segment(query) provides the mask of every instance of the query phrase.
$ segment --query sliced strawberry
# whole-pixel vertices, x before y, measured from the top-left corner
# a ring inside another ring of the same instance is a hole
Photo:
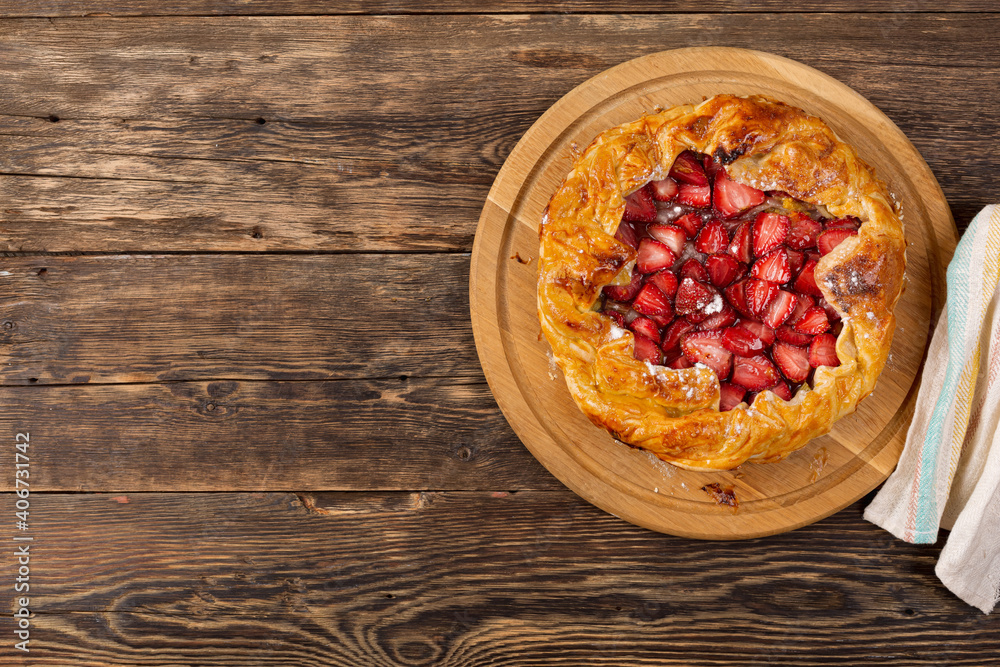
[[[800,270],[804,264],[805,260],[805,256],[804,253],[789,249],[785,251],[788,258],[789,265],[792,275],[796,275]]]
[[[680,369],[691,368],[695,365],[689,361],[682,353],[678,355],[666,365],[674,369]]]
[[[696,329],[696,325],[683,319],[677,319],[667,327],[663,335],[663,341],[661,346],[665,353],[669,354],[676,349],[679,351],[681,337],[685,334]]]
[[[740,326],[728,327],[723,332],[722,343],[725,348],[739,356],[755,356],[762,353],[766,347],[761,338],[747,328]]]
[[[739,322],[738,326],[746,329],[761,339],[766,348],[770,346],[775,342],[775,331],[770,327],[758,321],[750,319],[744,319]]]
[[[652,195],[647,187],[645,186],[625,197],[625,208],[623,219],[627,221],[652,222],[655,220],[657,211]]]
[[[626,328],[626,323],[625,316],[620,312],[614,309],[608,308],[602,311],[602,312],[613,320],[616,325],[622,328]]]
[[[787,383],[782,381],[770,389],[774,394],[786,401],[791,401],[794,395],[792,388]]]
[[[776,364],[784,377],[794,383],[799,383],[805,381],[811,369],[809,362],[809,352],[807,348],[793,345],[779,341],[774,344],[772,355]]]
[[[696,238],[704,222],[700,214],[696,213],[689,213],[678,218],[675,222],[685,233],[688,239],[692,239]]]
[[[815,278],[815,269],[818,261],[810,258],[805,264],[793,284],[793,289],[800,293],[819,297],[822,293],[819,288]]]
[[[642,286],[642,276],[637,271],[633,270],[629,284],[623,286],[607,285],[603,287],[603,293],[609,298],[616,301],[624,302],[631,301],[638,293]]]
[[[706,224],[699,234],[695,242],[695,248],[700,252],[706,254],[713,254],[722,252],[729,243],[728,236],[721,222],[717,220],[713,219]]]
[[[803,214],[793,214],[790,218],[790,227],[785,243],[790,248],[798,250],[803,250],[815,247],[817,238],[823,230],[822,224]]]
[[[676,198],[676,202],[700,208],[708,207],[711,202],[711,187],[708,185],[693,185],[684,183],[680,185],[678,194]]]
[[[779,291],[777,286],[769,282],[757,279],[751,278],[747,280],[745,289],[747,301],[750,311],[756,316],[761,317],[766,308],[777,295]]]
[[[729,376],[733,355],[721,345],[721,331],[702,331],[685,334],[681,340],[681,348],[686,358],[694,364],[700,363],[712,369],[721,380]]]
[[[753,317],[754,315],[750,309],[747,300],[745,289],[747,280],[741,280],[725,288],[724,293],[727,300],[741,315],[748,317]]]
[[[731,179],[724,168],[719,168],[715,176],[713,200],[715,209],[721,217],[728,219],[737,215],[764,202],[766,198],[765,193],[749,186],[739,183]]]
[[[789,217],[772,212],[760,212],[754,220],[752,231],[752,243],[754,256],[760,257],[782,244],[787,236],[790,225]]]
[[[703,311],[699,310],[688,314],[684,318],[692,324],[699,325],[709,318],[709,314]],[[700,329],[700,326],[696,326],[696,329]]]
[[[830,334],[820,334],[815,337],[809,347],[809,362],[812,367],[827,366],[836,367],[840,365],[840,361],[836,351],[836,338]]]
[[[732,241],[728,247],[727,252],[731,255],[738,261],[745,263],[751,262],[753,258],[752,250],[751,231],[751,223],[742,223],[734,232]]]
[[[642,314],[651,317],[657,316],[660,318],[671,319],[673,315],[669,298],[665,295],[653,284],[647,283],[640,290],[632,304],[633,309]]]
[[[737,262],[737,275],[734,280],[734,282],[749,277],[749,267],[745,264],[741,262]]]
[[[709,179],[714,181],[718,172],[723,167],[720,163],[714,159],[709,155],[705,155],[702,161],[703,167]]]
[[[822,255],[826,255],[834,249],[847,238],[857,234],[856,230],[844,228],[828,230],[820,234],[817,240],[817,248]]]
[[[737,319],[737,315],[734,309],[727,304],[723,304],[721,312],[711,314],[698,324],[698,330],[714,330],[728,327],[735,323]]]
[[[661,337],[661,332],[655,322],[646,317],[638,316],[628,326],[634,333],[643,335],[655,341],[659,344]]]
[[[622,243],[628,245],[634,249],[638,248],[639,242],[637,233],[631,223],[624,221],[620,222],[615,234],[615,238]]]
[[[772,328],[776,328],[783,324],[791,314],[795,307],[797,302],[795,297],[790,291],[779,290],[776,296],[771,302],[762,315],[763,323]]]
[[[720,382],[720,402],[719,411],[726,411],[730,410],[743,402],[744,397],[746,393],[746,389],[728,382]]]
[[[634,335],[634,357],[639,360],[648,362],[654,364],[660,364],[662,361],[662,353],[657,343],[641,334]]]
[[[669,311],[658,314],[649,315],[649,318],[654,321],[661,330],[670,324],[674,319],[673,308]]]
[[[850,217],[840,218],[825,221],[824,228],[828,230],[839,229],[851,229],[856,230],[860,227],[860,222],[857,218]]]
[[[789,325],[785,325],[775,329],[775,334],[777,339],[794,345],[803,346],[808,346],[812,340],[812,336],[797,332]]]
[[[666,245],[652,238],[642,238],[639,246],[636,266],[640,273],[647,274],[653,273],[672,266],[677,259],[677,255]]]
[[[678,191],[678,187],[676,182],[670,178],[654,181],[649,184],[652,196],[656,200],[666,202],[672,200],[676,195]]]
[[[711,283],[717,287],[722,288],[728,286],[738,278],[740,273],[740,265],[733,257],[727,254],[714,254],[705,259],[705,268]]]
[[[678,256],[682,253],[686,242],[686,236],[684,231],[677,226],[665,224],[652,224],[647,227],[646,232],[655,239],[666,245]]]
[[[649,276],[646,281],[655,285],[665,295],[669,298],[673,298],[677,292],[678,286],[678,280],[676,275],[670,270],[663,270]]]
[[[796,294],[797,301],[794,309],[788,319],[786,320],[787,324],[792,325],[811,307],[815,305],[815,303],[812,297],[802,294]]]
[[[751,391],[760,391],[772,387],[780,381],[780,375],[772,363],[763,355],[758,355],[753,357],[735,357],[733,367],[732,382]]]
[[[709,276],[704,266],[695,259],[691,258],[682,265],[679,272],[681,278],[691,278],[700,282],[709,282]]]
[[[675,160],[669,173],[670,178],[683,184],[689,184],[699,186],[707,186],[709,182],[703,166],[692,152],[688,151],[683,151]]]
[[[836,322],[841,320],[841,314],[837,311],[835,307],[824,298],[820,298],[816,304],[823,308],[827,315],[828,319],[832,322]]]
[[[791,326],[797,332],[809,335],[815,335],[823,333],[829,329],[829,321],[824,310],[817,306],[812,306],[806,310],[804,314]]]
[[[778,247],[756,261],[751,268],[750,276],[756,278],[777,284],[783,284],[791,279],[791,271],[787,254],[784,248]]]
[[[675,305],[677,314],[684,316],[696,313],[701,313],[719,296],[717,291],[711,286],[686,276],[681,282],[677,292]],[[708,315],[713,313],[705,313]]]

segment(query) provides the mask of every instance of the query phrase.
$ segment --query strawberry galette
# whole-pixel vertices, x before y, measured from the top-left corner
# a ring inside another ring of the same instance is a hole
[[[893,310],[902,288],[905,259],[902,226],[884,186],[868,166],[820,120],[770,98],[721,95],[696,106],[678,106],[602,133],[577,161],[550,202],[541,226],[538,295],[540,321],[574,398],[588,418],[625,443],[648,450],[667,461],[692,469],[730,469],[748,460],[774,462],[822,434],[872,390],[887,358],[894,329]]]

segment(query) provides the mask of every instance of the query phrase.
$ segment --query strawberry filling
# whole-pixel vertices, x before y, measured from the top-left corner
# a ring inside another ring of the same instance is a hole
[[[861,222],[855,218],[828,219],[808,203],[796,202],[792,211],[786,193],[767,193],[732,180],[723,165],[712,157],[686,151],[676,158],[667,178],[649,183],[626,197],[624,214],[615,239],[637,251],[637,261],[628,285],[605,286],[602,310],[619,326],[633,331],[635,358],[681,370],[700,364],[716,372],[722,391],[720,410],[728,410],[742,403],[751,403],[759,392],[769,390],[789,401],[801,386],[812,383],[816,367],[840,365],[835,343],[842,327],[838,312],[823,299],[814,274],[818,260],[857,232]]]

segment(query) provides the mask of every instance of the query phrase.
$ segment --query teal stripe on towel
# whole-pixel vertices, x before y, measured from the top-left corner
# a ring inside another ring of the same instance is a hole
[[[939,516],[936,487],[940,455],[943,444],[941,440],[946,418],[956,398],[958,386],[966,359],[964,343],[969,333],[969,313],[970,279],[975,275],[977,279],[982,280],[981,272],[973,273],[973,256],[979,240],[985,245],[988,227],[981,229],[988,221],[990,216],[980,213],[972,222],[958,244],[955,254],[947,269],[947,316],[949,356],[946,377],[940,394],[935,404],[924,440],[919,475],[914,543],[932,543],[936,541],[939,527]],[[979,320],[978,311],[974,316]]]

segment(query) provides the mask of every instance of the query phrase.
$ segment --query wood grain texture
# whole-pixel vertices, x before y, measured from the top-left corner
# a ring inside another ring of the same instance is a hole
[[[928,159],[950,202],[960,229],[992,198],[993,153],[980,148],[995,115],[993,100],[967,86],[971,76],[983,91],[1000,89],[1000,72],[992,55],[1000,49],[1000,15],[922,14],[674,14],[629,16],[628,39],[607,39],[622,28],[621,18],[600,15],[243,17],[118,19],[98,17],[64,20],[11,19],[0,22],[0,69],[11,73],[0,92],[0,249],[15,251],[177,251],[190,250],[427,251],[472,249],[473,222],[502,161],[533,121],[575,85],[620,62],[675,46],[720,44],[768,50],[818,68],[858,90],[896,122]],[[830,34],[852,36],[830,42]]]
[[[29,4],[7,3],[0,5],[0,17],[73,17],[101,15],[118,16],[153,16],[176,15],[182,16],[269,15],[418,14],[571,13],[692,13],[872,12],[902,13],[921,11],[948,12],[988,12],[997,9],[989,0],[954,0],[930,3],[926,0],[904,0],[882,8],[860,0],[807,1],[791,4],[777,0],[727,0],[709,3],[692,0],[671,0],[643,3],[639,8],[635,2],[591,0],[580,0],[537,2],[456,2],[429,2],[425,0],[381,0],[377,1],[345,0],[333,3],[316,0],[259,0],[249,3],[238,0],[105,0],[101,2],[74,0],[40,0]]]
[[[733,544],[694,542],[639,529],[593,508],[566,491],[513,493],[349,493],[297,497],[291,494],[196,494],[44,495],[32,505],[37,553],[31,573],[35,610],[31,656],[17,656],[7,641],[0,648],[3,664],[69,667],[84,665],[324,665],[666,665],[770,664],[775,665],[985,665],[1000,648],[1000,616],[984,616],[942,589],[932,571],[938,548],[903,544],[860,518],[860,504],[800,532]]]
[[[0,179],[6,199],[0,212],[1,250],[25,252],[82,250],[239,251],[445,251],[472,247],[468,213],[479,206],[491,180],[489,161],[498,148],[464,131],[451,134],[456,146],[445,146],[444,136],[418,146],[417,134],[428,131],[431,118],[379,130],[380,121],[361,118],[313,122],[254,118],[244,119],[61,119],[56,124],[46,119],[8,116],[0,119]]]
[[[0,433],[30,432],[32,469],[31,488],[35,491],[183,491],[292,489],[301,490],[395,490],[554,489],[562,486],[533,459],[503,419],[483,378],[410,378],[319,382],[259,382],[229,381],[73,387],[0,387]],[[15,482],[12,475],[0,477],[0,489],[11,491]]]
[[[0,258],[3,317],[0,333],[0,382],[12,384],[143,382],[207,379],[331,379],[412,376],[481,376],[468,320],[468,256],[463,254],[401,255],[345,255],[279,256],[271,255],[65,256]]]

